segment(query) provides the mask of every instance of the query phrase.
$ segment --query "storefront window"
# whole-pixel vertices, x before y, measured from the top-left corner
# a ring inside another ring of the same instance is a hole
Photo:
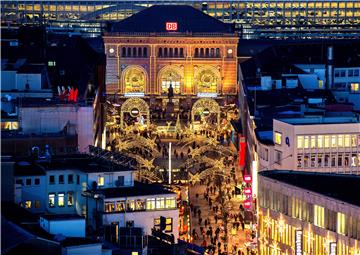
[[[316,137],[315,136],[311,136],[311,146],[310,144],[311,148],[316,148]]]
[[[342,234],[344,235],[346,232],[346,221],[345,214],[341,213],[338,212],[337,215],[337,233]]]
[[[331,147],[333,148],[337,147],[336,135],[332,135],[331,138]]]
[[[182,77],[179,70],[176,69],[171,67],[164,67],[167,69],[164,71],[160,71],[160,79],[161,91],[163,94],[167,94],[170,86],[171,85],[174,94],[180,94],[181,90],[180,86],[181,86]]]
[[[350,147],[350,135],[345,135],[344,142],[344,146],[346,147]]]
[[[304,139],[304,148],[309,148],[309,136],[305,136]]]
[[[330,136],[326,135],[324,137],[324,146],[325,148],[329,148],[330,146]]]
[[[318,206],[319,205],[314,205],[314,225],[320,227],[324,227],[324,207]]]
[[[156,198],[156,209],[164,209],[165,207],[165,198]]]
[[[123,200],[121,201],[117,201],[116,204],[116,211],[123,212],[125,209],[125,201]]]
[[[105,202],[105,212],[111,212],[115,211],[115,203],[113,202]]]
[[[146,202],[146,209],[149,210],[154,210],[156,208],[155,203],[155,198],[150,198],[152,199],[147,199]]]
[[[174,197],[170,198],[166,198],[166,208],[172,209],[170,208],[176,208],[176,201]]]
[[[324,136],[322,135],[318,135],[317,140],[317,146],[318,148],[322,148],[323,146],[323,142]]]
[[[303,143],[304,137],[302,136],[297,136],[297,147],[298,149],[302,149],[303,147]]]

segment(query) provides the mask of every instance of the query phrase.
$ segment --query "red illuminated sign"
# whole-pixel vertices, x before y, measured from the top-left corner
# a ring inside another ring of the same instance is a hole
[[[244,137],[240,135],[239,136],[239,156],[238,154],[239,161],[239,165],[240,167],[244,167],[245,166],[246,150],[246,142],[245,137]]]
[[[252,181],[252,176],[250,175],[244,175],[244,182],[247,183],[251,183]]]
[[[244,202],[244,208],[246,209],[250,209],[251,207],[251,201],[247,200],[245,201]]]
[[[169,31],[177,31],[178,27],[178,23],[176,22],[166,22],[166,30]]]
[[[245,188],[244,190],[244,194],[249,195],[253,194],[252,193],[252,188]]]

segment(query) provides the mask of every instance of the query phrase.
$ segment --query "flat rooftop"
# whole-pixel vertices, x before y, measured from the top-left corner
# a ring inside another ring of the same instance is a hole
[[[46,219],[47,220],[57,221],[74,220],[85,220],[85,217],[75,214],[44,214],[39,217]]]
[[[285,183],[301,188],[327,196],[353,205],[360,206],[360,176],[356,175],[335,174],[329,173],[304,172],[298,171],[270,170],[272,171],[263,171],[259,173],[262,176]]]
[[[15,176],[21,176],[45,175],[46,171],[56,171],[73,170],[77,170],[86,173],[111,172],[130,171],[134,170],[130,167],[119,164],[100,158],[86,154],[70,154],[64,155],[52,156],[50,161],[43,160],[39,160],[33,161],[29,158],[22,159],[17,161],[15,165]],[[123,160],[126,160],[125,155]]]
[[[289,118],[277,119],[280,121],[291,124],[296,125],[304,125],[323,124],[337,124],[356,123],[360,123],[359,119],[355,117],[348,117],[344,116],[334,117],[326,117],[320,116],[318,117],[313,117],[293,118]]]
[[[122,187],[112,188],[98,189],[97,192],[102,194],[107,198],[129,197],[143,196],[154,195],[158,195],[175,194],[175,193],[165,188],[160,185],[154,184],[147,184],[135,181],[134,186],[130,187]]]

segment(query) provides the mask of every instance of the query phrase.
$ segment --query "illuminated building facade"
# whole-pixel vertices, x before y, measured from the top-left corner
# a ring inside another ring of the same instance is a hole
[[[360,202],[358,198],[360,183],[360,177],[356,176],[344,175],[281,171],[275,170],[259,173],[259,187],[258,208],[259,212],[258,225],[258,247],[260,255],[282,255],[287,254],[306,255],[310,254],[323,255],[333,254],[342,255],[356,255],[360,253]]]
[[[328,37],[353,38],[359,36],[360,32],[359,26],[360,22],[360,1],[345,0],[341,1],[333,0],[302,1],[296,0],[285,1],[281,0],[273,0],[265,1],[261,0],[217,1],[190,1],[186,0],[168,1],[153,0],[123,1],[116,0],[102,1],[98,0],[86,1],[52,1],[34,0],[32,1],[3,1],[1,8],[1,18],[3,23],[24,23],[49,22],[50,27],[57,31],[68,30],[99,34],[103,28],[102,24],[106,21],[122,20],[146,8],[156,4],[169,5],[173,4],[190,5],[224,22],[235,23],[238,28],[242,28],[243,38],[272,38],[276,37],[311,38],[315,37],[319,38]]]
[[[130,111],[136,102],[142,102],[137,109],[144,115],[150,114],[148,107],[152,108],[154,104],[159,104],[165,107],[169,101],[168,94],[171,85],[174,96],[172,100],[175,110],[185,104],[191,107],[199,97],[212,98],[216,99],[218,103],[225,100],[236,100],[237,88],[237,46],[238,38],[233,31],[233,27],[208,16],[190,6],[154,6],[116,24],[111,28],[111,32],[104,35],[104,42],[107,59],[106,78],[106,87],[109,100],[116,97],[121,101],[128,99],[134,101],[128,107],[124,104],[125,111]],[[209,110],[213,107],[209,105]]]

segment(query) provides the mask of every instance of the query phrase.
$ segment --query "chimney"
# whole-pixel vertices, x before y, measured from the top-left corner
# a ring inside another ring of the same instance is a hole
[[[328,46],[327,50],[327,54],[326,71],[326,88],[328,89],[332,89],[333,87],[333,82],[334,72],[333,61],[334,57],[333,46]]]

